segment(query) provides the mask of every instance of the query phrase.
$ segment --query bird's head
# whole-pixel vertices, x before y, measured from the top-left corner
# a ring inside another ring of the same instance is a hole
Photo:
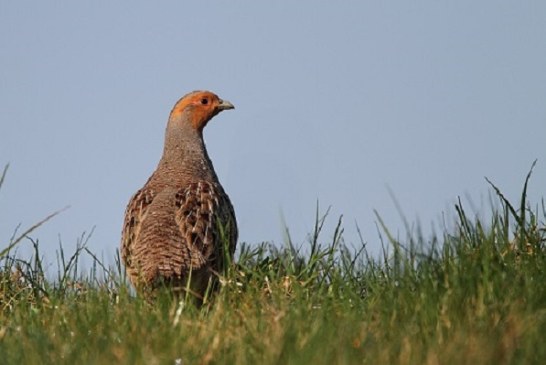
[[[223,110],[234,109],[234,105],[229,102],[221,99],[214,93],[207,91],[194,91],[181,98],[175,105],[171,112],[170,119],[181,121],[185,123],[189,123],[190,126],[199,131],[202,131],[208,121]]]

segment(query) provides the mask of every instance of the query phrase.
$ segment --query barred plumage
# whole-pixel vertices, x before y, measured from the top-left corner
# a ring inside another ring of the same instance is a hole
[[[174,107],[167,127],[164,152],[156,170],[144,186],[131,199],[127,207],[122,235],[121,254],[129,278],[138,290],[154,289],[159,283],[166,283],[176,289],[184,289],[191,274],[191,292],[198,297],[203,295],[209,283],[224,267],[226,258],[231,258],[234,253],[238,234],[234,210],[229,198],[220,184],[207,153],[202,137],[202,131],[207,122],[220,111],[234,108],[231,104],[220,99],[211,92],[193,92],[182,98]]]

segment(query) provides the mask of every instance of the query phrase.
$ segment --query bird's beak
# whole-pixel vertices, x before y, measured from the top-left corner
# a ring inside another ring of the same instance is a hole
[[[219,102],[218,109],[221,111],[225,110],[234,109],[235,108],[233,104],[228,101],[220,99]]]

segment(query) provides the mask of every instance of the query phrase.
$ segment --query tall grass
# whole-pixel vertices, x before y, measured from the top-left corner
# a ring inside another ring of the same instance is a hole
[[[531,207],[527,201],[528,174],[520,201],[515,208],[492,183],[499,200],[499,209],[493,208],[488,222],[469,216],[460,202],[455,206],[457,228],[427,239],[418,235],[399,242],[384,225],[384,255],[379,259],[369,258],[364,240],[357,245],[344,245],[341,218],[334,233],[324,234],[323,225],[328,216],[317,213],[315,229],[304,246],[295,245],[289,236],[283,248],[267,244],[241,246],[238,257],[221,278],[221,291],[198,309],[188,300],[177,301],[165,290],[153,303],[134,296],[124,279],[119,259],[114,267],[106,267],[86,246],[87,236],[83,236],[77,249],[71,256],[59,249],[57,279],[48,281],[41,259],[38,242],[29,240],[35,251],[32,259],[23,262],[10,252],[1,256],[0,281],[0,362],[5,364],[66,363],[106,364],[111,363],[142,364],[539,364],[546,363],[546,348],[543,344],[546,331],[546,260],[545,203]],[[77,263],[86,254],[93,264],[89,272],[82,272]]]

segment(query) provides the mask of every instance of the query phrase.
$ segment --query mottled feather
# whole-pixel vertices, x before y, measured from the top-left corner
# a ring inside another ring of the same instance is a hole
[[[231,104],[223,102],[214,94],[207,92],[194,92],[181,99],[171,113],[167,129],[164,153],[158,167],[142,189],[135,193],[127,206],[122,234],[121,253],[129,279],[139,289],[154,289],[159,283],[172,285],[175,289],[183,289],[191,275],[191,290],[197,296],[202,296],[209,283],[233,256],[238,234],[234,210],[229,198],[220,184],[206,152],[201,132],[208,120],[222,110],[232,108]],[[204,103],[202,98],[210,98],[210,102]],[[209,116],[204,119],[205,111]]]

